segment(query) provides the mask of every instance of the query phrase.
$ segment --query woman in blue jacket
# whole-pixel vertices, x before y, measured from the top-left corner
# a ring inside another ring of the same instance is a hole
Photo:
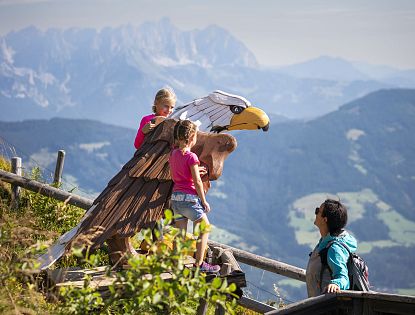
[[[320,295],[324,293],[332,293],[349,289],[350,285],[347,264],[349,258],[349,254],[347,250],[341,243],[347,246],[352,253],[356,251],[357,247],[356,239],[346,231],[344,229],[347,223],[347,208],[339,201],[327,199],[315,211],[316,216],[314,223],[320,231],[321,238],[310,256],[306,272],[306,280],[308,295],[310,297]],[[323,265],[320,253],[327,248],[327,267]]]

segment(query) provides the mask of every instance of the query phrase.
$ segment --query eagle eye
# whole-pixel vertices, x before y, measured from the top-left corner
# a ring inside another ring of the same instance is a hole
[[[230,109],[232,113],[236,114],[240,114],[244,109],[244,108],[240,106],[233,105],[229,107],[231,108]]]

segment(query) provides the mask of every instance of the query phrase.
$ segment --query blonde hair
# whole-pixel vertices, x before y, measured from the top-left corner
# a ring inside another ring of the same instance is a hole
[[[178,145],[182,152],[183,153],[184,153],[187,145],[188,145],[191,138],[197,131],[197,125],[189,120],[179,120],[176,124],[174,128],[174,142]]]
[[[164,101],[172,102],[176,102],[176,95],[172,87],[167,86],[167,87],[161,89],[156,93],[152,109],[153,112],[156,113],[156,105],[159,104]]]

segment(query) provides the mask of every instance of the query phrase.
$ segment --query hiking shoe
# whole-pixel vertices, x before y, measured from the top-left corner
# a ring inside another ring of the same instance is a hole
[[[204,262],[202,262],[202,263],[199,267],[201,272],[208,273],[216,273],[220,271],[221,267],[219,265],[215,265]]]

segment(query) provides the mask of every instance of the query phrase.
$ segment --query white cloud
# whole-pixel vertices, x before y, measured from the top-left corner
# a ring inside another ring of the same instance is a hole
[[[105,146],[111,145],[110,144],[110,142],[106,141],[105,142],[89,143],[85,143],[79,144],[79,148],[88,152],[89,153],[93,153],[93,152],[102,148]]]

